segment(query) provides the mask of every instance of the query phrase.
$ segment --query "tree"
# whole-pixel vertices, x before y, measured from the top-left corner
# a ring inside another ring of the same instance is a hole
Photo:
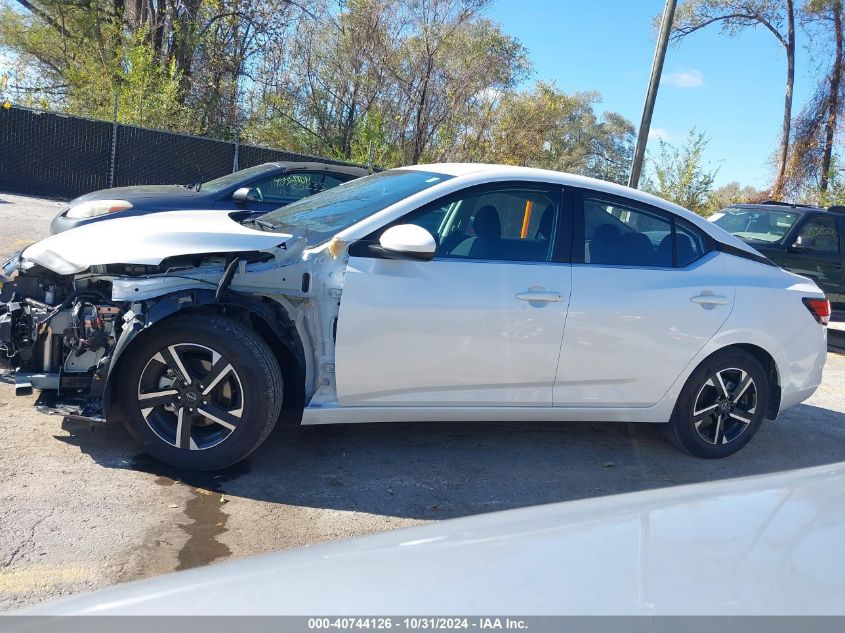
[[[741,186],[739,182],[733,181],[712,191],[705,209],[704,215],[709,215],[729,206],[740,203],[747,203],[755,201],[759,199],[762,192],[750,186]]]
[[[125,121],[213,135],[225,135],[236,121],[241,79],[249,74],[268,42],[280,39],[301,10],[284,0],[89,0],[0,0],[0,48],[6,48],[36,72],[14,87],[18,93],[36,95],[41,104],[75,113],[110,118],[115,92],[123,96],[126,84],[135,84],[146,93],[141,109],[135,102],[120,112]],[[172,116],[178,110],[183,116]]]
[[[646,191],[702,215],[708,215],[712,208],[711,198],[717,170],[711,169],[703,164],[703,155],[709,141],[704,133],[693,129],[689,133],[685,144],[679,148],[660,140],[660,151],[656,157],[649,156],[647,163],[647,174],[644,186]]]
[[[533,90],[504,94],[492,112],[488,134],[477,150],[485,161],[545,168],[592,176],[621,183],[625,181],[633,153],[634,129],[632,123],[617,113],[607,112],[599,118],[593,107],[601,101],[596,93],[578,93],[570,95],[562,92],[550,83],[538,82]],[[458,156],[463,159],[472,157]]]
[[[391,40],[392,0],[350,0],[346,8],[336,15],[326,7],[311,19],[301,24],[296,37],[284,51],[279,51],[280,63],[267,69],[258,80],[263,84],[261,100],[272,105],[269,127],[286,127],[310,150],[349,160],[364,157],[352,155],[359,149],[356,143],[363,121],[372,121],[388,88],[388,77],[383,60],[394,44]],[[266,133],[260,121],[253,132],[259,136]]]
[[[828,70],[820,76],[815,92],[793,123],[794,134],[785,182],[785,190],[792,195],[810,198],[824,197],[829,187],[835,157],[834,153],[839,125],[845,108],[845,87],[842,82],[845,69],[845,44],[843,40],[843,0],[809,0],[802,9],[803,25],[810,31],[814,47],[823,50],[825,55],[831,52]]]
[[[845,68],[845,37],[843,37],[843,0],[818,0],[811,3],[809,9],[811,13],[818,13],[821,18],[831,21],[834,37],[834,50],[832,66],[827,84],[829,88],[827,102],[827,115],[825,123],[825,134],[820,177],[820,190],[823,194],[827,191],[832,167],[834,141],[843,104],[842,87],[842,75]]]
[[[259,115],[249,126],[249,136],[259,140],[283,134],[307,151],[363,162],[372,151],[374,160],[382,165],[405,164],[456,157],[465,146],[478,148],[499,95],[510,91],[529,71],[525,48],[481,14],[488,0],[350,0],[336,12],[325,6],[312,12],[312,19],[298,29],[296,39],[285,53],[270,57],[277,62],[266,66],[257,78],[259,111],[272,113],[270,119]]]
[[[829,173],[828,188],[824,191],[820,193],[818,200],[814,200],[815,203],[825,207],[830,206],[845,206],[845,168],[839,168],[835,159],[833,159]]]
[[[525,49],[518,41],[502,32],[499,26],[480,15],[490,0],[408,0],[394,3],[395,24],[398,35],[395,46],[385,58],[384,62],[391,79],[386,109],[392,115],[397,131],[402,163],[415,163],[438,156],[442,151],[438,147],[438,135],[441,130],[457,130],[462,120],[484,104],[490,93],[509,91],[526,76],[529,66]]]
[[[616,112],[596,113],[600,95],[590,92],[567,94],[544,82],[524,91],[517,88],[531,71],[526,48],[485,15],[489,0],[156,0],[0,0],[0,44],[39,72],[39,81],[19,80],[22,89],[44,100],[43,106],[110,119],[115,93],[120,97],[119,121],[229,139],[237,132],[244,141],[386,167],[412,163],[457,160],[533,165],[624,182],[633,151],[634,127]]]
[[[720,24],[724,33],[733,36],[748,28],[763,27],[773,35],[784,50],[786,58],[786,81],[781,135],[776,167],[776,173],[771,192],[775,199],[782,198],[789,154],[794,80],[795,76],[795,24],[796,14],[793,0],[686,0],[677,8],[672,38],[676,42],[711,24]]]

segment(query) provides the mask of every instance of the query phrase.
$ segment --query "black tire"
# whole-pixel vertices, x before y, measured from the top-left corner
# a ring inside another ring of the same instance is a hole
[[[766,372],[758,360],[748,352],[734,348],[715,354],[704,361],[689,377],[677,401],[671,420],[665,429],[665,435],[676,446],[698,457],[705,458],[722,458],[737,452],[751,440],[765,417],[769,398],[769,386]]]
[[[215,470],[229,466],[243,459],[259,446],[270,433],[278,420],[283,400],[283,378],[275,356],[264,340],[242,323],[217,315],[175,317],[155,326],[129,350],[122,366],[116,395],[122,400],[128,432],[155,458],[171,466],[199,470]],[[189,381],[179,378],[188,373]]]

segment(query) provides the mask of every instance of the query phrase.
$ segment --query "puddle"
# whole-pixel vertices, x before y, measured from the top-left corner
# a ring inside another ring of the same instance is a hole
[[[178,553],[178,560],[177,571],[204,565],[223,557],[228,556],[231,552],[228,547],[217,540],[218,536],[227,531],[225,525],[229,515],[223,511],[222,493],[197,488],[191,490],[194,497],[186,503],[184,514],[194,522],[178,526],[190,536]]]
[[[226,523],[229,516],[226,511],[225,495],[222,485],[249,472],[251,466],[247,460],[228,468],[214,472],[194,472],[181,470],[161,464],[144,453],[132,459],[129,465],[131,469],[158,475],[154,483],[163,486],[178,484],[190,487],[192,497],[185,505],[184,513],[192,522],[178,527],[188,535],[188,539],[179,551],[177,571],[204,565],[227,556],[231,553],[228,547],[217,540],[219,536],[227,531]]]

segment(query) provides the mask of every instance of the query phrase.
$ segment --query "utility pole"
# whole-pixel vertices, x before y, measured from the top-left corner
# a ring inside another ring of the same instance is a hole
[[[628,183],[629,187],[638,188],[650,129],[652,116],[660,81],[676,6],[676,0],[667,0],[662,17],[659,35],[656,48],[641,122],[630,175]]]

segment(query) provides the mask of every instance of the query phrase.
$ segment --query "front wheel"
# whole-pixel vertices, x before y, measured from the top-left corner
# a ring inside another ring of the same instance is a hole
[[[766,413],[769,395],[769,387],[765,371],[759,361],[752,355],[740,349],[735,349],[716,354],[708,359],[693,372],[683,389],[677,402],[671,420],[666,429],[668,438],[676,445],[698,457],[709,458],[721,458],[735,453],[748,443],[757,431]]]
[[[279,417],[283,396],[282,376],[274,354],[265,341],[240,322],[214,315],[200,318],[193,316],[177,317],[159,324],[133,348],[122,369],[119,393],[127,412],[126,420],[129,431],[153,457],[173,466],[202,470],[219,469],[236,463],[253,451],[269,434]]]

